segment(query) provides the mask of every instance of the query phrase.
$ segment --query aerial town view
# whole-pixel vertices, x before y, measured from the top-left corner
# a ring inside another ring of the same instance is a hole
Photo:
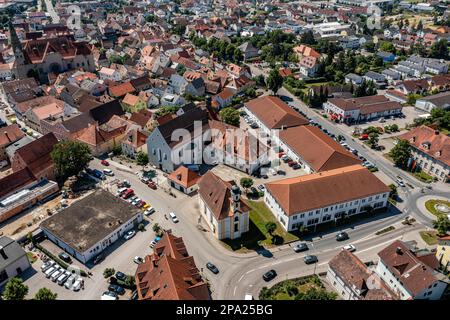
[[[217,300],[266,306],[279,300],[450,300],[450,0],[331,0],[327,1],[245,0],[0,0],[0,306],[10,300],[130,300],[203,301],[205,307]],[[179,314],[220,312],[207,308],[190,311],[186,303]]]

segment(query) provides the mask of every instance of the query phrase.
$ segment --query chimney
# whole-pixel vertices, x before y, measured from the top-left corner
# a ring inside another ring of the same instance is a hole
[[[10,139],[7,131],[4,131],[4,135],[5,135],[9,142],[11,142],[11,139]]]
[[[398,247],[396,248],[396,252],[398,255],[402,255],[403,253],[402,248],[400,247]]]
[[[8,258],[8,256],[7,256],[5,251],[3,247],[4,246],[0,246],[0,255],[1,255],[3,259],[7,260]]]

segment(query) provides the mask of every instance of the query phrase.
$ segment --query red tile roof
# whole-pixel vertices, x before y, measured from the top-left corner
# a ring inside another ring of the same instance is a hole
[[[114,97],[121,97],[127,94],[128,93],[132,93],[136,90],[135,89],[130,82],[126,82],[115,86],[111,86],[109,89],[110,94]]]
[[[186,188],[189,188],[195,185],[196,185],[200,178],[200,176],[195,172],[191,170],[184,166],[180,166],[168,176],[168,179],[174,181],[175,183],[180,185]]]
[[[165,233],[154,249],[154,253],[145,257],[144,262],[138,266],[135,275],[138,297],[139,300],[211,300],[207,284],[202,279],[194,261],[193,257],[189,256],[182,238],[176,237],[170,233]]]

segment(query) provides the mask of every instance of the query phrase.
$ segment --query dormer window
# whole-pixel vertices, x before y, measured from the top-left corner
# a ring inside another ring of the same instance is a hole
[[[416,141],[416,137],[412,137],[410,140],[410,142],[414,143]]]
[[[436,152],[435,155],[436,157],[440,157],[442,154],[442,150],[440,150]]]
[[[424,142],[422,145],[422,146],[424,149],[429,150],[431,146],[431,143],[429,142]]]

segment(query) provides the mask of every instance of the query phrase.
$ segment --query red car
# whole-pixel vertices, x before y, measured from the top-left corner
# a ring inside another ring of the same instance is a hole
[[[151,180],[148,184],[148,187],[154,190],[158,189],[157,188],[156,183],[152,181]]]
[[[284,155],[286,154],[283,152],[279,152],[278,154],[278,158],[280,158]]]
[[[288,163],[289,167],[292,167],[298,163],[294,161],[289,161]]]
[[[103,160],[102,159],[101,164],[105,166],[109,166],[109,162],[107,160]]]

